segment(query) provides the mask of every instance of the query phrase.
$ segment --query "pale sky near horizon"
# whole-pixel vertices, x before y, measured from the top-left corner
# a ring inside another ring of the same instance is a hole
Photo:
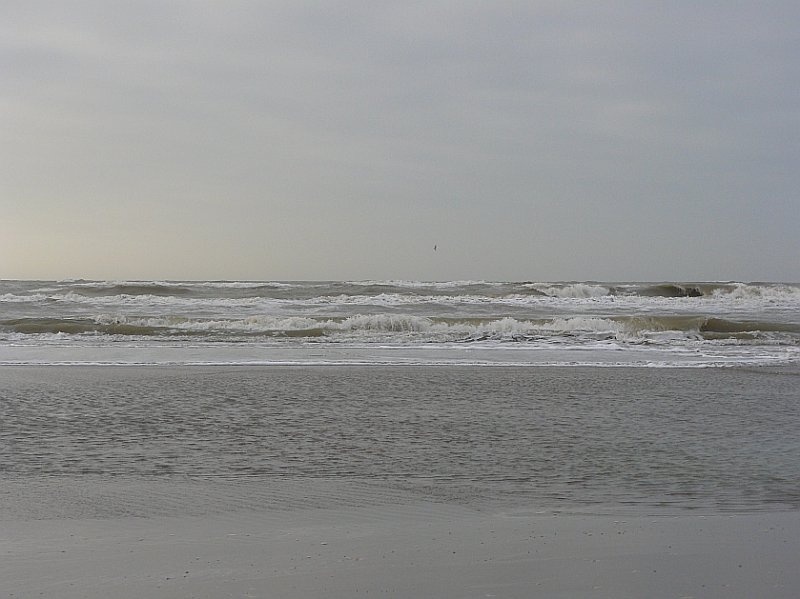
[[[800,6],[799,2],[610,2],[528,1],[329,2],[283,1],[10,1],[0,6],[0,278],[223,279],[745,280],[800,281]]]

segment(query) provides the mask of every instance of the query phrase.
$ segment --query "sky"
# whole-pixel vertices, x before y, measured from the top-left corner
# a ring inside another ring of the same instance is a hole
[[[137,279],[314,280],[347,279],[482,280],[679,280],[800,281],[800,2],[713,1],[403,1],[73,1],[5,0],[0,6],[0,279]]]

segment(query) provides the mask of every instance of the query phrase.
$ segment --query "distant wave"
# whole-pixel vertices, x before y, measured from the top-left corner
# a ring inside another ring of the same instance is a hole
[[[39,282],[35,285],[18,282],[0,296],[2,301],[31,301],[45,296],[56,299],[72,297],[100,298],[159,297],[181,299],[231,299],[272,298],[298,300],[311,300],[315,298],[366,298],[380,296],[425,297],[480,297],[489,298],[536,297],[560,299],[588,299],[609,297],[697,299],[713,297],[719,299],[800,299],[800,285],[780,283],[698,282],[618,283],[586,282],[496,282],[474,281],[424,282],[396,280],[379,281],[375,280],[338,282],[222,281],[86,281]],[[9,286],[0,280],[0,291]]]
[[[102,296],[130,295],[135,296],[139,295],[158,296],[182,296],[190,293],[190,289],[185,286],[159,282],[82,282],[70,285],[72,293],[93,297]]]
[[[698,285],[659,284],[642,288],[638,290],[638,294],[647,297],[651,296],[664,297],[701,297],[705,295],[703,289]]]

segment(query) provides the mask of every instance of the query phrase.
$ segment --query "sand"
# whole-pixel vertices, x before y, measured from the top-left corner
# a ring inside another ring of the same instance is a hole
[[[102,599],[263,597],[268,598],[340,598],[366,596],[422,598],[548,597],[579,598],[728,598],[732,597],[795,598],[800,590],[800,512],[728,514],[562,513],[517,507],[469,506],[415,499],[373,486],[316,481],[311,490],[302,484],[288,484],[248,502],[253,490],[235,483],[194,481],[187,488],[171,482],[167,487],[97,482],[84,490],[82,504],[71,485],[54,482],[32,487],[14,481],[5,487],[0,514],[0,597],[29,597]]]

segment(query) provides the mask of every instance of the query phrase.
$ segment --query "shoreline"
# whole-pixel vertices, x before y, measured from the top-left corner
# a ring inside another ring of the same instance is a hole
[[[694,364],[690,363],[670,364],[607,362],[586,363],[570,362],[514,362],[492,361],[469,362],[455,360],[425,363],[397,361],[392,362],[304,361],[203,362],[101,362],[0,362],[0,370],[10,371],[15,369],[28,370],[39,368],[49,370],[53,369],[144,370],[149,369],[161,371],[170,370],[220,370],[231,369],[244,370],[249,369],[258,370],[271,368],[290,369],[312,368],[317,369],[392,369],[396,368],[411,369],[415,368],[448,369],[469,368],[486,369],[524,369],[588,370],[597,369],[624,370],[658,370],[673,371],[677,370],[698,371],[751,371],[758,374],[773,371],[777,374],[800,374],[800,362],[792,361],[773,363],[744,363]]]
[[[800,368],[800,358],[794,348],[787,348],[774,355],[754,357],[733,352],[726,355],[682,349],[658,348],[645,345],[628,345],[620,348],[536,347],[510,343],[487,346],[451,342],[442,344],[396,345],[389,344],[353,345],[331,343],[315,345],[199,344],[193,346],[108,344],[63,346],[59,345],[0,345],[0,368],[33,367],[219,368],[304,367],[431,367],[584,368],[714,369],[729,368]]]

